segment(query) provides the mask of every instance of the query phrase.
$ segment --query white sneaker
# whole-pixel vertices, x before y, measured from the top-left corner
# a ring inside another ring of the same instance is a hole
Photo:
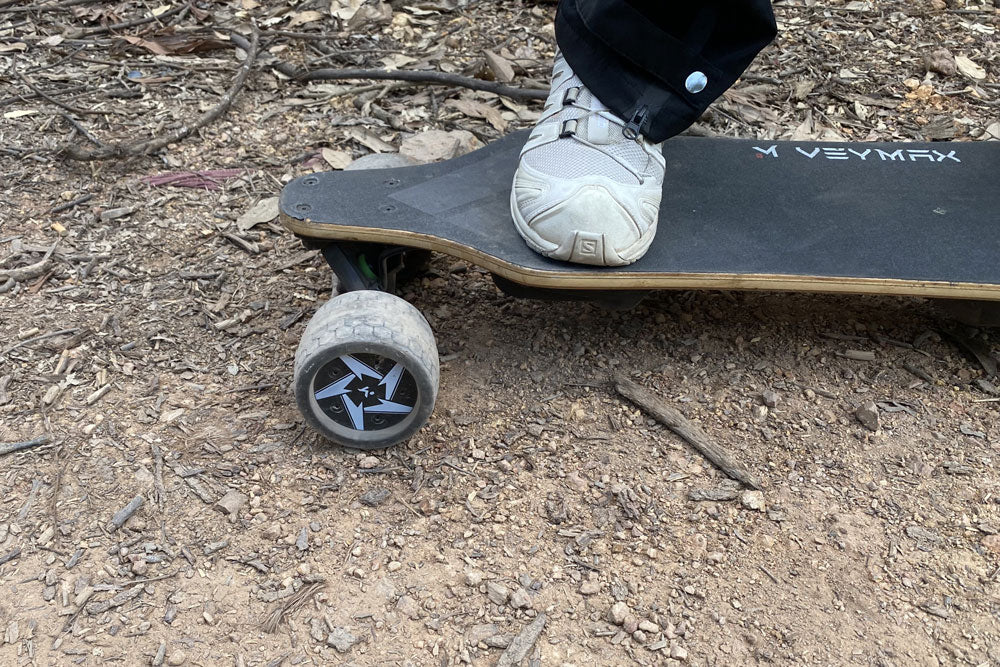
[[[511,194],[511,211],[517,230],[533,250],[551,258],[579,263],[605,266],[624,265],[636,261],[646,252],[655,235],[665,166],[660,144],[651,144],[635,131],[629,133],[636,138],[628,138],[624,132],[628,124],[600,103],[573,72],[561,54],[557,51],[550,94],[541,117],[522,151]]]

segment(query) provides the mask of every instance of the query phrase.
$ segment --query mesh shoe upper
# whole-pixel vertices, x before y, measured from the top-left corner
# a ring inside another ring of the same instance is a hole
[[[651,144],[641,137],[630,139],[624,135],[625,121],[617,117],[594,97],[557,52],[550,94],[541,117],[522,151],[511,197],[512,214],[519,232],[534,250],[558,259],[600,265],[628,264],[642,256],[654,236],[663,179],[664,163],[659,144]]]

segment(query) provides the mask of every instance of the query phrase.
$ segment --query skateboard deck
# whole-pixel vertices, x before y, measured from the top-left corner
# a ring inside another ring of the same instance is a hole
[[[283,225],[300,236],[335,241],[360,241],[428,249],[466,260],[506,279],[530,287],[587,290],[702,289],[749,289],[892,294],[947,298],[1000,300],[1000,144],[993,142],[905,143],[830,143],[679,137],[665,143],[666,171],[657,235],[646,256],[630,266],[609,268],[570,264],[544,258],[529,249],[514,228],[509,211],[510,186],[527,132],[517,132],[466,155],[440,163],[393,169],[318,173],[293,180],[283,189],[280,206]]]

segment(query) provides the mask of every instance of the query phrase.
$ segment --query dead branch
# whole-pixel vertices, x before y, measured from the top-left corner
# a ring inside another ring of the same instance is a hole
[[[331,69],[327,68],[311,71],[303,70],[286,63],[276,61],[269,64],[272,68],[296,81],[304,82],[355,79],[392,80],[439,85],[458,86],[470,89],[488,92],[512,99],[528,100],[532,99],[543,100],[548,97],[548,89],[525,89],[445,72],[429,71],[364,69]],[[238,34],[232,34],[230,39],[246,50],[247,46],[246,40]]]
[[[144,499],[142,495],[137,495],[123,508],[114,514],[107,527],[108,532],[113,532],[119,529],[142,506]]]
[[[106,111],[82,109],[63,102],[53,97],[39,88],[26,76],[22,73],[15,70],[17,77],[30,89],[38,96],[56,106],[69,112],[84,115],[105,115],[117,112],[108,110]]]
[[[32,337],[19,342],[7,347],[0,351],[0,355],[5,355],[19,348],[46,339],[66,335],[73,334],[81,330],[78,328],[71,328],[47,333]]]
[[[318,581],[305,586],[282,602],[279,606],[270,613],[261,625],[263,630],[268,633],[272,633],[276,632],[282,620],[290,615],[303,606],[317,593],[322,590],[326,585],[324,581]]]
[[[68,158],[79,161],[93,161],[111,158],[130,157],[151,154],[169,145],[183,140],[192,134],[220,118],[229,110],[234,100],[244,87],[257,56],[259,43],[259,32],[254,25],[250,43],[243,40],[244,44],[236,44],[246,51],[246,57],[232,84],[215,107],[201,116],[192,125],[183,125],[174,131],[163,137],[129,144],[115,144],[92,150],[85,150],[76,146],[66,146],[61,150]]]
[[[38,277],[47,271],[51,262],[51,257],[57,247],[58,243],[52,245],[39,262],[18,269],[0,270],[0,280],[7,281],[12,280],[16,282],[23,282]]]
[[[21,0],[10,0],[7,2],[0,3],[0,12],[7,13],[26,13],[36,11],[45,11],[60,10],[84,4],[89,4],[97,0],[67,0],[63,2],[53,3],[32,4],[19,7],[10,7],[6,5],[15,4]]]
[[[157,15],[151,15],[129,21],[120,23],[73,31],[67,34],[67,38],[72,39],[76,39],[98,35],[113,32],[143,25],[154,22],[160,22],[162,26],[166,26],[163,20],[176,16],[180,19],[184,18],[190,10],[190,4],[186,3]]]
[[[0,456],[42,445],[49,443],[52,439],[47,435],[43,435],[28,441],[13,443],[0,444]]]
[[[746,468],[730,459],[728,453],[724,450],[699,428],[688,420],[677,410],[671,406],[663,399],[623,376],[615,379],[615,387],[620,394],[640,407],[681,437],[699,452],[730,477],[753,489],[760,490],[762,485]]]

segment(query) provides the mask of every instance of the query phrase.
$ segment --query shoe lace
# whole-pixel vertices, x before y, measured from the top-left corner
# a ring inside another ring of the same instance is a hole
[[[593,117],[600,117],[619,127],[624,131],[627,123],[615,115],[605,107],[595,108],[581,104],[575,99],[567,103],[556,103],[551,113],[547,114],[546,120],[551,119],[555,122],[560,122],[564,123],[570,120],[578,123]],[[622,158],[610,152],[601,146],[582,137],[574,130],[563,137],[573,139],[611,159],[635,177],[641,186],[650,174],[640,170],[630,164]],[[585,113],[562,122],[557,118],[568,109],[575,109]],[[566,83],[571,85],[565,86],[567,90],[573,88],[583,88],[583,83],[574,75]],[[651,160],[648,147],[644,139],[640,136],[634,140],[643,150],[647,155],[647,160]],[[591,95],[592,101],[599,104],[597,99]]]

